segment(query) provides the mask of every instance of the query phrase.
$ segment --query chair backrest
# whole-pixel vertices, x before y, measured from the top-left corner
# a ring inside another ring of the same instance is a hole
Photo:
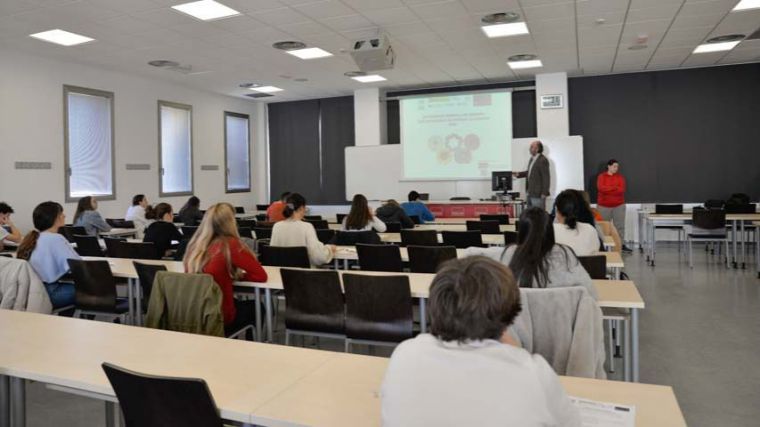
[[[371,230],[369,231],[337,231],[335,237],[335,244],[340,245],[353,246],[359,243],[370,244],[380,244],[381,240],[377,233]]]
[[[403,264],[400,253],[399,247],[395,245],[373,244],[357,244],[356,247],[361,270],[370,271],[399,272],[403,272]]]
[[[401,230],[400,233],[402,246],[416,245],[421,246],[435,246],[439,245],[437,231],[435,230]]]
[[[175,223],[181,223],[182,221],[182,220],[177,213],[174,213],[172,222]]]
[[[505,247],[511,244],[516,244],[518,239],[518,233],[515,231],[505,231],[504,233],[503,231]]]
[[[500,225],[508,225],[509,223],[509,215],[507,214],[481,214],[480,216],[480,220],[483,221],[498,221]]]
[[[134,228],[134,222],[132,221],[128,221],[123,219],[115,218],[107,218],[106,221],[111,227],[118,228]]]
[[[117,294],[115,282],[108,261],[102,260],[90,261],[67,259],[74,282],[76,291],[75,304],[77,309],[81,309],[101,311],[115,311]]]
[[[223,337],[225,335],[222,308],[223,293],[221,289],[210,274],[183,273],[158,270],[155,274],[145,322],[145,327],[181,332]]]
[[[692,213],[692,225],[697,228],[707,230],[725,229],[726,225],[726,211],[717,209],[697,209],[695,208]]]
[[[312,220],[322,220],[322,216],[320,215],[305,215],[303,219],[307,221]]]
[[[490,221],[466,221],[466,229],[469,231],[478,231],[483,234],[501,234],[500,225],[498,221],[492,220]]]
[[[257,240],[264,239],[271,239],[272,229],[271,227],[258,227],[254,228],[255,235]]]
[[[750,198],[748,194],[744,193],[733,193],[726,202],[726,204],[749,204],[750,202]]]
[[[755,204],[747,203],[749,204],[726,204],[725,209],[726,213],[733,214],[747,214],[756,213],[756,208]]]
[[[104,255],[98,239],[96,236],[82,235],[74,235],[73,238],[77,246],[75,251],[82,256],[92,256],[101,257]]]
[[[596,279],[601,280],[607,278],[606,261],[606,256],[602,255],[594,255],[592,256],[579,256],[578,260],[588,273],[592,279]]]
[[[163,265],[146,264],[134,261],[133,264],[138,276],[140,285],[142,289],[144,298],[147,302],[149,300],[152,289],[155,276],[158,271],[167,271],[167,268]]]
[[[655,204],[655,214],[683,214],[683,204]]]
[[[259,211],[266,211],[269,207],[269,205],[265,204],[256,204],[256,210]]]
[[[235,206],[235,213],[238,214],[245,214],[245,208],[241,206]]]
[[[721,209],[725,206],[725,202],[724,200],[714,199],[709,199],[704,202],[704,207],[708,209]]]
[[[481,232],[477,231],[442,231],[442,236],[443,244],[455,246],[456,248],[483,247]]]
[[[338,224],[341,224],[345,218],[349,214],[337,213],[336,216],[336,220]]]
[[[316,231],[319,241],[324,244],[328,244],[332,242],[335,237],[336,233],[336,231],[331,229],[317,229]]]
[[[384,276],[353,274],[346,273],[342,275],[344,285],[346,306],[346,334],[347,338],[366,340],[390,342],[399,342],[412,337],[413,333],[412,301],[408,276],[403,275],[395,276]]]
[[[385,223],[386,227],[386,232],[391,233],[398,233],[401,231],[402,227],[400,222],[387,222]]]
[[[422,221],[419,215],[408,215],[414,224],[422,224]]]
[[[457,249],[453,246],[423,246],[411,245],[407,247],[409,261],[410,271],[416,273],[436,273],[440,264],[448,260],[457,258]]]
[[[261,265],[285,267],[290,267],[311,268],[307,247],[282,247],[266,245],[259,246],[260,256]]]
[[[341,287],[339,273],[334,271],[280,269],[286,301],[285,326],[289,329],[302,330],[316,332],[343,334],[345,330],[344,321],[344,297]]]
[[[267,215],[265,214],[256,214],[255,218],[256,218],[257,221],[267,221],[268,219]]]
[[[472,199],[469,197],[465,197],[458,196],[454,197],[452,197],[451,196],[450,201],[469,201]]]
[[[316,230],[325,229],[329,229],[328,222],[327,220],[321,220],[323,219],[315,220],[307,220],[305,219],[304,221],[309,223],[313,225],[315,229]]]
[[[239,236],[241,237],[253,239],[253,235],[252,230],[250,227],[240,227],[239,225],[238,230]]]
[[[59,229],[59,233],[63,235],[69,242],[74,243],[74,235],[88,235],[84,227],[80,226],[65,225]]]
[[[160,427],[172,425],[180,425],[186,427],[202,427],[223,426],[222,421],[208,386],[203,379],[170,377],[141,374],[104,362],[102,366],[117,397],[124,416],[126,427]]]
[[[163,254],[159,254],[155,244],[151,242],[134,242],[122,241],[117,243],[116,248],[116,253],[119,258],[141,259],[145,259],[149,260],[154,259],[160,259]]]
[[[106,255],[109,257],[121,257],[118,250],[118,246],[119,242],[126,241],[126,238],[118,237],[104,237],[103,240],[106,246]]]
[[[182,233],[184,238],[188,240],[192,239],[193,235],[197,231],[198,227],[199,226],[192,226],[184,225],[181,227]]]
[[[428,201],[430,196],[430,194],[428,193],[419,193],[419,200],[424,201]]]
[[[250,229],[254,229],[257,225],[257,221],[249,219],[238,219],[236,221],[237,223],[237,227],[246,227]]]

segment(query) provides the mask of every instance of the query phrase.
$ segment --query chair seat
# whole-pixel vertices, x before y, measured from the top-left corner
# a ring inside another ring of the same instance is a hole
[[[129,310],[129,303],[128,299],[117,298],[116,307],[114,313],[122,314],[128,312]]]

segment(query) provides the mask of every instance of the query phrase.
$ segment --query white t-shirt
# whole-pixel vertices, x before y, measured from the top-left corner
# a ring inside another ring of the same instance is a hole
[[[288,219],[275,223],[272,230],[270,244],[271,246],[292,247],[302,246],[307,248],[310,261],[313,266],[318,266],[330,262],[333,257],[331,250],[325,245],[319,241],[314,226],[310,223],[298,220]]]
[[[586,223],[578,222],[575,229],[571,229],[566,225],[558,223],[554,223],[555,242],[561,244],[571,247],[577,256],[586,256],[591,255],[599,251],[600,247],[600,243],[597,231],[594,227]]]
[[[343,219],[341,230],[344,231],[369,231],[373,230],[381,233],[386,231],[387,227],[385,223],[373,215],[368,223],[361,229],[348,229],[346,225],[347,218]]]
[[[422,334],[400,344],[392,355],[381,390],[382,406],[382,425],[386,427],[399,426],[407,427],[426,426],[526,426],[580,426],[580,415],[569,400],[554,371],[541,356],[529,354],[526,350],[492,340],[463,343],[441,341],[429,334]]]

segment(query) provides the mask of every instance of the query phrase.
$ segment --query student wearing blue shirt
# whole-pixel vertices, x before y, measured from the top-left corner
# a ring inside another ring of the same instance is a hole
[[[75,298],[75,289],[73,284],[60,282],[61,278],[69,272],[68,259],[81,259],[71,246],[64,236],[58,233],[59,228],[65,224],[65,215],[60,204],[51,201],[42,203],[33,210],[33,222],[35,229],[28,233],[20,245],[17,252],[17,258],[27,260],[44,284],[49,295],[53,307],[57,308],[74,304]]]
[[[416,215],[420,218],[420,222],[423,223],[427,221],[434,221],[435,217],[430,211],[425,204],[419,201],[420,196],[417,191],[411,191],[408,195],[408,200],[410,201],[401,204],[402,208],[409,217]]]
[[[91,196],[86,196],[79,200],[73,223],[74,226],[81,226],[85,228],[87,235],[96,236],[101,232],[106,232],[111,230],[111,226],[105,221],[97,210],[98,204],[96,199]]]

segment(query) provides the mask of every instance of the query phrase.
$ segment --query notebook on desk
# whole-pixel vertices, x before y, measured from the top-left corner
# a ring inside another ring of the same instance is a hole
[[[587,427],[635,427],[635,406],[602,402],[570,396],[571,403],[578,408],[581,415],[582,426]]]

